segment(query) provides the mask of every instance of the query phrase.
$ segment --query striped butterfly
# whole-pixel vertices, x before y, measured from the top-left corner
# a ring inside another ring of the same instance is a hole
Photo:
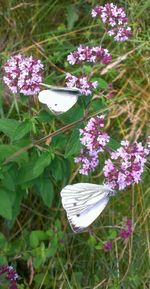
[[[43,85],[48,87],[49,89],[41,91],[38,96],[40,102],[47,105],[50,110],[55,114],[58,115],[66,112],[67,111],[77,102],[79,94],[79,90],[77,88],[59,87],[48,85],[43,84]]]
[[[68,220],[73,231],[77,233],[86,230],[87,227],[93,223],[95,219],[99,216],[106,206],[109,200],[109,197],[115,194],[114,190],[110,189],[107,185],[100,185],[88,183],[76,183],[78,184],[68,185],[63,188],[60,193],[61,195],[63,208],[66,210]]]

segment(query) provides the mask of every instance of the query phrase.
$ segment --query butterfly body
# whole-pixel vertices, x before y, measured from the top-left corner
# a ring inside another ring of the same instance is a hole
[[[73,230],[73,231],[78,232],[84,231],[100,214],[103,210],[107,204],[109,200],[109,197],[114,194],[114,191],[109,188],[108,186],[104,185],[100,185],[85,183],[77,183],[79,184],[69,185],[63,188],[61,192],[62,202],[63,207],[66,211],[69,222]]]
[[[58,115],[63,113],[67,111],[77,102],[79,94],[79,90],[76,88],[67,88],[51,86],[47,86],[50,88],[46,90],[43,90],[40,92],[38,97],[40,102],[47,105],[50,110],[55,114]]]

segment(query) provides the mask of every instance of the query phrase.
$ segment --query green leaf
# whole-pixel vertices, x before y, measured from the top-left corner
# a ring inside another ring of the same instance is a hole
[[[32,127],[32,125],[30,121],[26,120],[26,121],[20,123],[16,128],[13,135],[13,140],[15,141],[19,140],[25,136],[25,135],[29,133]]]
[[[81,146],[80,140],[79,137],[79,129],[74,129],[68,142],[66,148],[64,157],[67,158],[73,155],[75,155],[79,153]]]
[[[54,148],[55,149],[62,149],[66,146],[67,140],[66,136],[63,134],[59,134],[61,135],[56,136],[53,138],[52,139],[52,143],[51,144]]]
[[[32,161],[26,164],[20,169],[18,177],[18,184],[23,184],[21,183],[29,182],[29,181],[34,179],[41,175],[46,167],[49,166],[49,165],[51,161],[51,153],[49,152],[45,152],[41,154],[41,155],[36,161]]]
[[[3,175],[2,184],[2,186],[11,191],[15,191],[15,185],[12,175],[7,172],[6,171]]]
[[[120,147],[120,143],[115,140],[116,139],[110,138],[108,145],[108,147],[112,149],[113,150],[115,150],[119,148]]]
[[[5,144],[1,144],[3,145],[0,145],[0,162],[2,162],[7,158],[14,154],[15,153],[19,150],[20,150],[20,147],[16,145]],[[14,158],[13,161],[18,163],[19,164],[26,162],[28,160],[28,156],[27,152],[25,152]]]
[[[96,90],[99,89],[104,89],[104,90],[108,88],[108,83],[102,78],[98,77],[94,77],[93,76],[92,81],[97,81],[98,83],[98,87],[97,85]]]
[[[7,258],[4,256],[0,256],[0,265],[5,265],[6,264],[7,266],[8,263]],[[5,281],[6,281],[6,280],[5,279]]]
[[[20,189],[17,191],[16,192],[15,197],[12,210],[12,220],[10,226],[11,224],[11,229],[12,227],[13,226],[16,219],[16,218],[20,212],[21,208],[21,204],[22,200],[26,195],[26,191],[24,189],[24,191]]]
[[[96,238],[95,237],[91,235],[88,239],[88,241],[87,242],[90,247],[95,247],[97,243]]]
[[[11,197],[10,199],[10,192],[7,191],[0,187],[0,215],[5,218],[9,220],[13,219],[12,218],[12,209],[13,201]]]
[[[45,205],[50,208],[51,207],[54,195],[54,192],[53,185],[49,178],[46,178],[43,177],[39,178],[36,182],[37,189]]]
[[[54,177],[56,181],[58,181],[62,180],[64,184],[65,183],[66,183],[69,177],[70,173],[70,163],[69,161],[62,158],[55,157],[55,158],[52,162],[50,168],[51,173],[53,177]]]
[[[79,17],[79,12],[75,5],[71,4],[67,6],[67,22],[68,30],[72,30],[75,24]]]
[[[55,179],[57,181],[61,180],[63,178],[63,174],[61,162],[60,158],[55,157],[55,158],[52,162],[50,168],[50,172],[51,170],[52,175]]]
[[[105,108],[106,106],[105,101],[101,98],[99,99],[94,99],[91,103],[91,110],[94,112],[96,112],[100,110]]]
[[[56,246],[51,245],[53,246],[49,248],[46,248],[45,250],[45,254],[47,258],[49,258],[53,256],[54,256],[58,249],[57,243]]]
[[[40,242],[44,240],[47,240],[48,238],[47,234],[43,231],[41,230],[34,230],[36,231],[32,231],[30,235],[30,243],[31,247],[36,248],[38,245],[39,247]]]
[[[77,104],[73,106],[70,110],[65,113],[61,115],[60,116],[59,118],[66,123],[70,123],[74,121],[78,120],[83,117],[84,111],[85,110],[81,107],[80,107],[78,103]]]
[[[13,119],[0,119],[0,131],[4,133],[6,135],[11,138],[13,138],[14,132],[17,128],[19,126],[19,122]]]
[[[4,247],[5,245],[6,243],[7,245],[7,241],[4,235],[0,232],[0,248]]]
[[[108,237],[108,239],[112,239],[112,240],[116,238],[117,236],[117,231],[113,229],[111,230],[109,230]]]
[[[37,115],[37,120],[41,122],[49,122],[49,123],[54,119],[54,115],[50,112],[43,110],[41,111],[40,112],[38,116]]]

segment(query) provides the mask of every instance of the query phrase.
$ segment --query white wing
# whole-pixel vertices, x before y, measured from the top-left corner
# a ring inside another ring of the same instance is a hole
[[[105,207],[107,205],[109,198],[110,195],[114,194],[114,191],[112,190],[107,186],[85,183],[77,183],[79,184],[69,185],[63,188],[61,192],[62,204],[64,208],[66,211],[68,219],[72,228],[74,232],[79,232],[83,231],[98,217]]]
[[[50,89],[41,91],[38,97],[40,102],[46,104],[51,111],[56,114],[61,114],[67,111],[77,102],[79,93],[79,90],[74,88],[75,89],[63,88],[57,88],[53,87]]]

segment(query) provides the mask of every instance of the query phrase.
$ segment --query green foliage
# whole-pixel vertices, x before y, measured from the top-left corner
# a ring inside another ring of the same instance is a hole
[[[72,5],[68,5],[67,8],[67,18],[66,16],[68,29],[69,30],[73,29],[75,24],[79,18],[79,12],[76,6],[71,4]]]
[[[14,133],[16,129],[19,125],[19,122],[17,120],[13,119],[0,119],[0,131],[4,133],[4,134],[12,139],[14,135]]]
[[[90,233],[74,234],[69,227],[68,222],[60,201],[60,189],[70,182],[86,182],[100,183],[103,179],[101,168],[105,158],[101,155],[100,164],[97,172],[87,177],[82,177],[78,174],[74,158],[79,153],[81,146],[79,139],[79,129],[86,124],[85,116],[94,114],[98,111],[105,115],[107,132],[111,137],[108,147],[114,151],[119,147],[121,139],[137,139],[144,140],[149,133],[149,47],[149,37],[150,33],[148,8],[150,8],[149,1],[120,1],[120,6],[125,6],[133,32],[133,36],[130,41],[122,43],[115,42],[104,33],[104,29],[100,19],[98,25],[90,16],[91,8],[99,3],[95,1],[54,1],[50,0],[20,1],[2,1],[0,25],[1,38],[0,61],[2,66],[10,55],[20,52],[26,55],[33,55],[41,59],[45,67],[44,72],[45,77],[44,82],[54,85],[65,85],[64,79],[66,71],[79,76],[82,67],[69,65],[66,59],[68,54],[76,49],[79,44],[92,45],[108,48],[113,57],[112,63],[120,57],[130,51],[128,57],[108,70],[107,74],[101,74],[103,67],[96,64],[96,74],[91,65],[84,65],[82,72],[94,74],[92,81],[98,81],[98,87],[95,91],[94,96],[79,96],[78,102],[66,113],[56,116],[38,102],[37,96],[32,96],[29,102],[29,96],[19,95],[14,98],[1,81],[0,86],[0,202],[0,265],[9,264],[15,267],[19,275],[18,289],[49,289],[53,288],[72,289],[86,288],[133,289],[149,289],[149,219],[149,163],[147,164],[142,183],[119,194],[112,198],[101,216],[92,226]],[[119,227],[124,216],[132,217],[134,224],[134,233],[127,243],[117,239]],[[103,252],[103,243],[116,239],[110,252]],[[114,98],[107,98],[107,88],[109,82],[113,83]],[[41,137],[58,132],[58,134],[41,141]],[[101,1],[100,5],[106,4],[106,1]]]
[[[36,180],[36,184],[37,190],[38,191],[41,198],[42,198],[43,202],[46,206],[50,207],[52,206],[52,202],[54,197],[54,191],[53,184],[49,178],[47,177],[42,176]]]
[[[80,140],[79,137],[79,129],[74,129],[72,133],[68,142],[67,143],[65,153],[65,157],[68,158],[74,155],[77,155],[79,153],[81,146]]]
[[[20,147],[17,145],[5,144],[1,144],[0,147],[0,161],[2,162],[13,155],[14,154],[18,152],[18,150],[22,147]],[[28,160],[28,154],[25,152],[15,157],[16,158],[12,160],[15,162],[16,162],[21,165],[22,164]]]
[[[31,129],[31,122],[27,120],[23,122],[22,122],[18,125],[14,131],[13,137],[13,141],[16,141],[22,139],[25,135],[29,133]]]
[[[12,206],[14,202],[14,199],[15,195],[10,191],[6,190],[1,187],[0,190],[0,204],[1,202],[0,211],[0,215],[5,218],[9,220],[13,219],[12,218]]]
[[[41,175],[46,167],[48,167],[51,162],[52,158],[50,152],[44,152],[38,157],[37,155],[36,159],[32,160],[24,165],[19,171],[18,174],[18,182],[16,183],[20,184],[24,183],[29,182],[29,181],[34,179]]]

